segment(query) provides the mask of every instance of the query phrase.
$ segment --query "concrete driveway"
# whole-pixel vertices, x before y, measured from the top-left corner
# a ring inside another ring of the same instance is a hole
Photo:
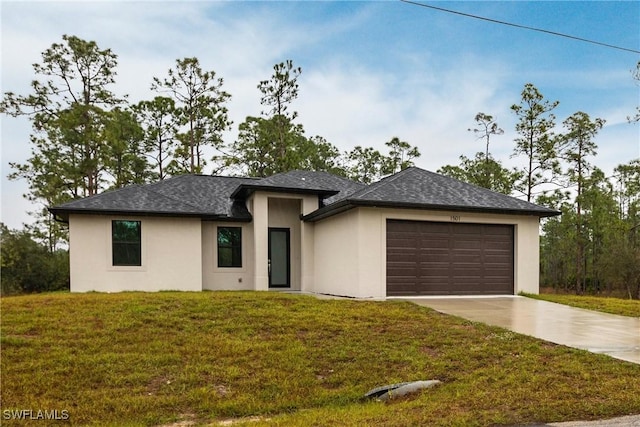
[[[640,319],[597,312],[519,296],[506,297],[412,298],[402,298],[447,314],[458,316],[469,320],[497,326],[559,344],[598,353],[606,354],[612,357],[640,364]]]

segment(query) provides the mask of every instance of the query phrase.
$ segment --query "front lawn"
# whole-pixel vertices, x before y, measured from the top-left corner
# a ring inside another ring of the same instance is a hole
[[[72,425],[164,425],[180,421],[182,425],[207,425],[233,419],[259,420],[246,425],[322,425],[351,426],[375,425],[486,426],[601,418],[640,413],[640,366],[604,356],[564,347],[446,315],[406,302],[368,302],[348,300],[319,300],[313,297],[266,292],[218,292],[182,293],[60,294],[2,298],[2,411],[17,409],[68,411]],[[374,387],[399,381],[441,379],[442,385],[402,400],[385,403],[362,400],[363,393]],[[3,418],[3,425],[22,425]],[[33,425],[51,425],[34,420]]]
[[[589,296],[584,296],[560,294],[522,294],[525,296],[531,298],[553,302],[571,306],[613,314],[634,317],[640,317],[640,300],[623,299],[611,297]]]

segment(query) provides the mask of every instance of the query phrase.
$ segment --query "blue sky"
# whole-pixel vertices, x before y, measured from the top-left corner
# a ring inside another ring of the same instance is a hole
[[[630,76],[640,55],[423,8],[398,1],[350,2],[232,2],[190,1],[178,2],[51,2],[1,2],[1,6],[2,92],[28,93],[33,74],[31,64],[41,61],[40,53],[67,34],[96,41],[101,48],[110,48],[118,55],[117,82],[113,90],[135,102],[154,97],[149,87],[153,76],[163,77],[177,58],[197,56],[205,69],[216,71],[233,97],[228,107],[235,128],[224,137],[230,143],[235,137],[238,125],[247,116],[261,113],[257,83],[271,75],[273,65],[288,58],[301,67],[300,96],[293,106],[308,135],[321,135],[345,152],[358,144],[384,149],[384,143],[395,136],[419,147],[422,155],[415,164],[433,171],[446,164],[457,164],[459,155],[472,156],[483,147],[467,129],[474,125],[473,118],[478,111],[494,115],[506,134],[492,138],[490,151],[507,165],[516,166],[524,160],[511,157],[516,119],[508,107],[519,102],[524,83],[533,83],[548,99],[561,101],[555,111],[559,132],[564,119],[578,110],[608,121],[598,136],[599,154],[592,162],[610,174],[615,166],[640,156],[640,125],[625,122],[640,102],[640,87]],[[505,2],[473,1],[460,2],[426,1],[435,6],[640,50],[640,1]],[[24,212],[35,208],[20,196],[28,190],[25,182],[7,182],[8,162],[24,162],[29,156],[29,121],[1,116],[2,131],[2,221],[14,229],[30,219]]]

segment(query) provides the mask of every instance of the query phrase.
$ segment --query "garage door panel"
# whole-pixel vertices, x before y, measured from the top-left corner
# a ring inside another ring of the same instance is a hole
[[[459,223],[455,224],[455,230],[450,227],[452,223],[437,223],[444,227],[448,227],[450,234],[478,234],[482,232],[476,227],[476,224],[464,223]],[[423,225],[426,222],[422,222]],[[429,224],[434,224],[433,222]]]
[[[427,253],[421,253],[416,259],[417,264],[421,265],[422,264],[433,264],[442,263],[449,266],[450,257],[449,253],[440,251],[439,252]]]
[[[391,272],[395,278],[393,283],[405,283],[409,281],[415,282],[418,280],[416,279],[417,275],[415,269],[396,269]]]
[[[451,253],[449,258],[451,263],[455,265],[469,263],[478,263],[482,262],[482,254],[477,252],[461,251],[457,251],[453,250]]]
[[[484,232],[485,236],[512,236],[513,232],[512,226],[500,225],[493,225],[486,224],[484,227]]]
[[[433,251],[438,249],[448,251],[449,249],[449,239],[422,239],[422,238],[418,240],[418,248],[422,251]]]
[[[387,295],[444,295],[513,294],[513,226],[509,225],[469,224],[387,220]]]
[[[411,255],[407,252],[396,252],[387,256],[387,265],[392,264],[405,264],[409,261],[406,261],[407,257]],[[415,264],[415,262],[411,262],[411,264]]]
[[[450,271],[448,266],[443,267],[438,265],[431,266],[425,266],[419,269],[418,273],[419,279],[424,280],[430,277],[450,277]]]
[[[429,247],[423,246],[419,248],[418,249],[418,254],[419,252],[421,258],[423,258],[438,255],[448,255],[450,250],[448,246],[446,247]]]
[[[493,268],[498,267],[512,271],[512,266],[510,265],[512,262],[512,257],[508,255],[503,255],[499,256],[484,256],[484,264],[486,268]],[[513,277],[509,277],[510,279]]]
[[[512,245],[509,243],[511,242],[501,241],[485,241],[484,244],[484,248],[487,250],[499,250],[507,252],[511,253],[512,249]]]
[[[416,245],[415,240],[401,239],[393,239],[389,241],[388,242],[388,247],[393,248],[394,251],[398,251],[415,250]]]
[[[450,244],[453,249],[470,249],[480,250],[483,246],[483,242],[480,240],[456,240],[454,235],[454,239],[450,241]]]
[[[488,277],[496,277],[496,276],[505,278],[505,280],[509,280],[508,274],[509,276],[512,270],[501,265],[489,265],[484,268],[484,274]]]

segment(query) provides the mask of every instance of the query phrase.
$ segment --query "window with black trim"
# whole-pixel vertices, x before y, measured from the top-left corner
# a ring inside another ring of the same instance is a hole
[[[113,266],[141,266],[141,222],[129,220],[112,220],[112,262]]]
[[[218,227],[217,231],[218,263],[218,267],[242,267],[242,227]]]

